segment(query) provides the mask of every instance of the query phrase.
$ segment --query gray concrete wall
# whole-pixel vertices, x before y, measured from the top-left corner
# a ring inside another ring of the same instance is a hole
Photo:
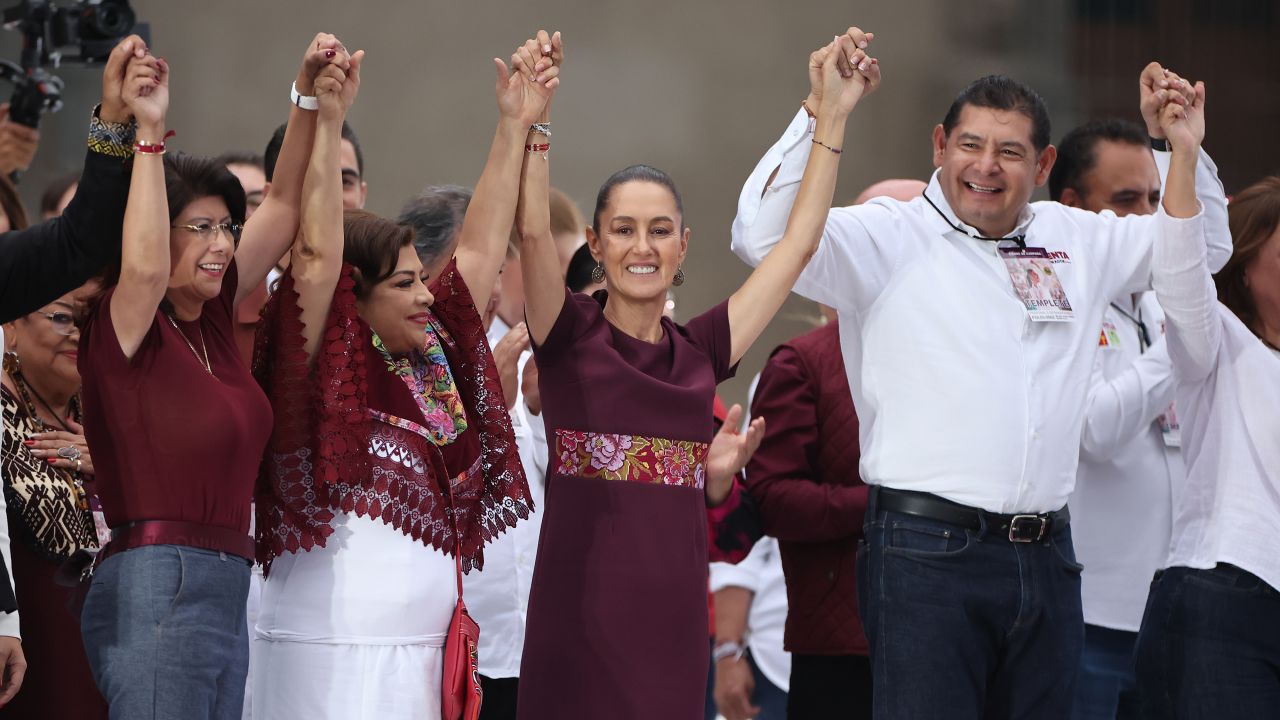
[[[541,0],[537,3],[369,1],[342,3],[295,0],[135,0],[138,15],[152,24],[153,49],[172,65],[171,142],[175,148],[212,155],[232,148],[262,150],[271,131],[287,114],[287,90],[305,46],[316,31],[334,32],[351,48],[368,50],[362,93],[350,117],[364,146],[370,210],[389,215],[424,184],[476,182],[496,122],[491,57],[505,57],[537,27],[559,28],[566,39],[567,63],[554,110],[553,181],[589,212],[598,186],[613,170],[641,161],[670,171],[684,191],[688,222],[693,229],[687,283],[678,290],[678,314],[685,318],[725,298],[745,279],[748,269],[727,250],[740,185],[765,149],[775,140],[808,90],[805,66],[810,51],[852,23],[877,32],[875,51],[883,64],[884,87],[857,110],[849,128],[836,201],[846,202],[872,181],[895,176],[927,178],[931,171],[928,133],[966,82],[989,72],[1006,72],[1031,82],[1049,99],[1058,129],[1074,121],[1075,98],[1065,55],[1068,0],[904,0],[876,3],[745,0],[708,2]],[[44,181],[81,162],[85,118],[100,89],[98,71],[65,66],[67,108],[43,124],[45,142],[21,189],[33,209]],[[795,298],[743,362],[738,378],[721,388],[728,402],[745,400],[746,385],[775,345],[805,330],[816,313],[812,304]],[[16,37],[0,36],[0,56],[17,58]]]

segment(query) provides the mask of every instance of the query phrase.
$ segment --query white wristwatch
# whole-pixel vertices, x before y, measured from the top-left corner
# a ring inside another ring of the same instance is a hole
[[[743,645],[735,641],[725,641],[715,645],[712,652],[713,662],[717,663],[721,660],[731,657],[736,661],[741,660],[746,650]]]
[[[305,110],[314,111],[319,110],[318,99],[314,96],[301,95],[297,89],[296,82],[291,85],[291,102],[301,109]]]

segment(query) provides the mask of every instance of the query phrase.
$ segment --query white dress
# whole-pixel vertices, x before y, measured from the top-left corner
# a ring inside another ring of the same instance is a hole
[[[444,639],[457,599],[454,559],[413,539],[381,521],[335,511],[334,530],[325,547],[276,557],[264,585],[253,644],[252,713],[255,720],[432,720],[440,718]]]

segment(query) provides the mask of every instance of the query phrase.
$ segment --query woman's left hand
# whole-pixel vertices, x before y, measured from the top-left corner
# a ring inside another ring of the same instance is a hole
[[[499,58],[494,60],[498,70],[497,96],[500,110],[504,116],[511,117],[526,126],[544,119],[548,112],[550,102],[559,83],[559,74],[564,56],[563,45],[559,31],[550,35],[540,30],[535,38],[531,38],[521,45],[511,57],[510,70]]]
[[[33,455],[60,469],[92,475],[94,471],[92,459],[83,431],[83,427],[68,418],[66,422],[71,431],[53,431],[32,434],[25,443],[30,449]]]
[[[706,493],[708,506],[715,506],[724,501],[731,492],[734,476],[742,470],[761,443],[765,427],[764,418],[754,418],[744,433],[739,429],[743,413],[741,405],[735,404],[729,410],[722,426],[710,445],[707,460],[707,478]]]

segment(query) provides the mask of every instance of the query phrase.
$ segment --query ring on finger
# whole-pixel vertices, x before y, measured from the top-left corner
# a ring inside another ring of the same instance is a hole
[[[82,462],[79,458],[75,460],[75,464],[76,462],[75,471],[77,474],[81,472],[82,468]]]
[[[74,446],[68,445],[59,448],[56,453],[59,457],[74,461],[80,458],[81,454],[80,450]]]

